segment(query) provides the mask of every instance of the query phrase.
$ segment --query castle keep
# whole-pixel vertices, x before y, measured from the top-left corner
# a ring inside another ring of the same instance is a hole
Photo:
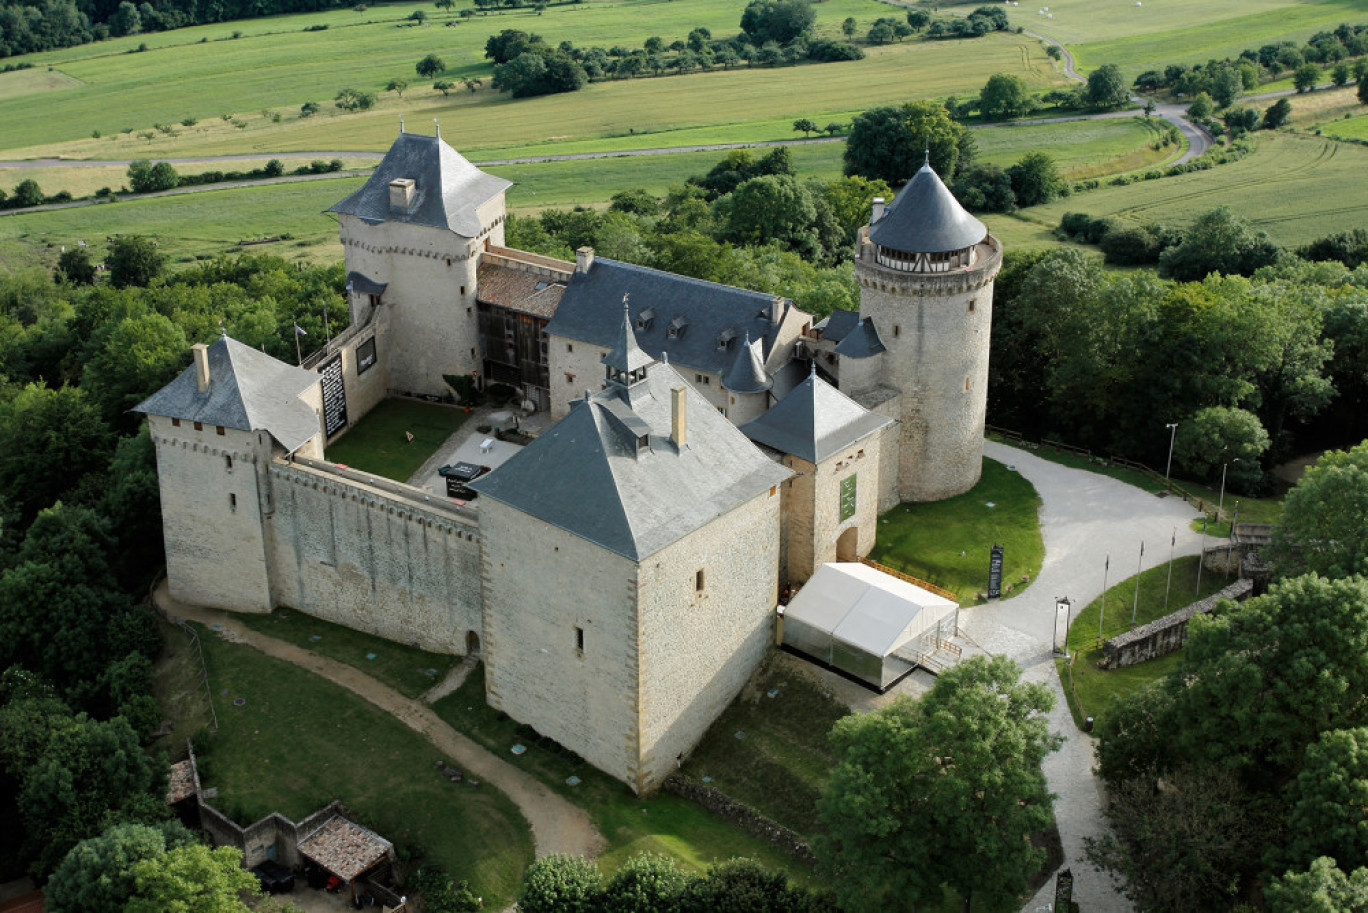
[[[346,260],[350,326],[297,368],[228,339],[194,347],[192,366],[141,405],[157,448],[169,586],[177,600],[238,611],[265,612],[281,605],[433,651],[482,654],[489,703],[561,743],[642,793],[655,788],[739,691],[772,641],[780,589],[805,583],[825,562],[858,560],[874,545],[878,513],[901,500],[934,500],[970,489],[980,474],[992,290],[1002,251],[983,225],[963,210],[928,165],[886,207],[876,199],[871,224],[860,232],[856,263],[862,308],[816,322],[792,301],[600,258],[584,247],[573,263],[503,247],[506,181],[481,172],[439,138],[402,133],[366,184],[334,207]],[[481,497],[467,503],[329,463],[326,446],[389,394],[445,395],[459,375],[516,388],[523,409],[549,413],[556,423],[494,471],[469,484]]]

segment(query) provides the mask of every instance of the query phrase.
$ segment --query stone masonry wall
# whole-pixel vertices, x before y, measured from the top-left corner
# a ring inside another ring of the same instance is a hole
[[[1248,599],[1253,590],[1252,580],[1241,579],[1213,595],[1105,642],[1102,668],[1111,669],[1132,665],[1161,657],[1179,649],[1187,640],[1187,625],[1193,616],[1211,612],[1219,601],[1226,599],[1241,601]]]
[[[479,512],[485,544],[483,574],[486,685],[488,704],[583,756],[591,764],[619,779],[631,783],[637,742],[637,683],[636,564],[588,541],[489,498],[482,498]]]
[[[641,562],[639,570],[640,754],[633,785],[639,793],[654,790],[675,768],[675,756],[690,751],[716,717],[726,708],[757,667],[773,637],[772,621],[777,600],[778,536],[780,497],[777,489],[762,493]],[[703,573],[703,589],[697,588],[699,570]]]
[[[480,533],[473,514],[417,490],[381,480],[374,486],[304,464],[278,461],[269,467],[275,495],[275,512],[269,519],[273,571],[272,601],[342,625],[441,653],[465,653],[467,632],[481,633]]]

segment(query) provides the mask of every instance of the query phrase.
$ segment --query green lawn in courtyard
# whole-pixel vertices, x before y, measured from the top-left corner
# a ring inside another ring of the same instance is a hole
[[[1169,566],[1167,562],[1112,585],[1105,594],[1075,613],[1069,630],[1068,641],[1072,662],[1062,659],[1055,660],[1075,724],[1082,728],[1084,717],[1102,718],[1117,700],[1163,677],[1178,663],[1181,651],[1148,662],[1113,670],[1101,670],[1097,665],[1103,657],[1102,640],[1131,630],[1132,609],[1135,605],[1135,626],[1139,626],[1178,610],[1229,585],[1233,578],[1203,570],[1198,590],[1198,557],[1190,556],[1174,560],[1171,587],[1168,582]],[[1135,602],[1137,578],[1140,589],[1138,607]],[[1113,572],[1120,572],[1119,563],[1114,563]],[[1099,619],[1102,633],[1099,639]]]
[[[328,460],[406,484],[410,478],[462,424],[467,416],[465,410],[456,407],[403,398],[391,398],[382,402],[337,440],[327,446],[325,455]],[[414,436],[411,442],[406,437],[406,431]]]
[[[1019,591],[1037,576],[1045,554],[1039,526],[1038,511],[1041,501],[1032,484],[1010,467],[985,457],[981,481],[967,493],[936,503],[899,505],[880,517],[876,545],[869,555],[870,559],[956,593],[961,604],[973,604],[977,593],[987,591],[990,550],[995,543],[1004,546],[1003,595]]]
[[[477,667],[458,691],[433,705],[435,710],[449,725],[544,782],[547,786],[587,811],[608,843],[598,863],[606,877],[619,868],[628,858],[642,852],[665,853],[687,870],[700,872],[713,862],[739,856],[753,857],[769,868],[785,870],[794,881],[811,887],[820,885],[811,869],[804,863],[726,823],[693,802],[661,791],[644,800],[633,795],[628,787],[485,704],[484,666]],[[511,747],[520,743],[528,749],[522,755],[512,755]],[[571,776],[580,778],[577,786],[566,783]]]
[[[285,606],[267,615],[245,614],[238,616],[243,623],[260,632],[354,667],[411,698],[419,697],[442,680],[459,659],[450,655],[433,653],[358,631],[314,617]]]
[[[344,802],[361,822],[392,841],[403,855],[423,852],[446,867],[455,878],[468,880],[490,909],[500,909],[514,898],[524,869],[533,857],[532,836],[519,810],[505,795],[488,785],[450,784],[434,766],[440,754],[401,722],[348,691],[294,665],[268,657],[246,645],[225,641],[199,626],[219,728],[217,735],[202,735],[196,744],[204,785],[220,790],[214,806],[245,825],[275,810],[297,821],[335,798]]]

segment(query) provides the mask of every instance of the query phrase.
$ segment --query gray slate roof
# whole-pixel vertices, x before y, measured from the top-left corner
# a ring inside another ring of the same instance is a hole
[[[886,350],[871,318],[862,318],[856,325],[836,346],[834,351],[840,356],[852,358],[865,358],[880,354]]]
[[[721,379],[721,386],[728,391],[741,394],[751,394],[765,392],[773,386],[773,381],[766,375],[759,350],[759,341],[752,343],[748,335],[744,339],[744,344],[737,349],[732,365]]]
[[[377,295],[383,294],[388,284],[377,281],[358,271],[349,271],[346,277],[348,290],[362,294]]]
[[[871,226],[869,233],[870,240],[883,247],[910,253],[951,252],[971,247],[982,241],[988,234],[986,226],[963,208],[928,163],[924,165],[900,191],[880,219]]]
[[[830,315],[815,325],[814,329],[821,331],[822,338],[836,342],[840,342],[859,323],[860,319],[858,312],[837,308]]]
[[[768,458],[667,364],[652,364],[645,380],[627,389],[615,384],[573,406],[571,412],[500,467],[469,484],[484,497],[494,499],[632,560],[642,560],[783,481],[792,472]],[[682,387],[687,393],[687,444],[680,449],[670,440],[671,390]],[[638,453],[637,441],[641,433],[649,433],[650,447]]]
[[[482,172],[438,137],[401,133],[362,188],[330,208],[330,212],[353,215],[371,223],[396,221],[447,229],[465,237],[477,237],[482,229],[475,210],[511,186],[511,182]],[[402,178],[414,179],[416,185],[413,203],[403,211],[390,207],[390,181]]]
[[[322,429],[314,409],[298,397],[319,380],[317,374],[289,365],[226,336],[207,347],[210,381],[208,392],[200,393],[193,363],[167,385],[140,404],[132,411],[246,431],[266,430],[287,451],[296,450]]]
[[[773,296],[602,258],[595,258],[587,273],[574,272],[546,333],[609,348],[616,343],[620,328],[620,304],[626,294],[639,345],[651,357],[695,370],[721,375],[729,369],[745,332],[762,343],[762,354],[767,358],[778,332],[768,318]],[[674,338],[669,337],[669,326],[682,319],[682,327]],[[719,350],[719,337],[730,330],[731,342]],[[647,325],[642,326],[642,314],[649,311]],[[783,314],[787,314],[792,302],[785,300]]]
[[[892,422],[891,418],[867,410],[814,374],[759,417],[741,426],[740,431],[755,441],[816,464]]]

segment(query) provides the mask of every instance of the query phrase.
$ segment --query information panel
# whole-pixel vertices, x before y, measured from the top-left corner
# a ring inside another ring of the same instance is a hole
[[[347,420],[346,402],[343,378],[342,362],[340,355],[319,366],[318,371],[321,378],[321,388],[324,420],[326,436],[330,438],[345,427]]]
[[[1000,545],[994,544],[991,549],[988,594],[988,598],[997,598],[1001,596],[1004,548]]]
[[[359,345],[356,349],[356,372],[358,376],[364,373],[376,364],[376,344],[375,337],[374,336]]]
[[[840,491],[840,511],[839,522],[843,522],[855,515],[857,499],[857,476],[853,474],[842,480]]]

